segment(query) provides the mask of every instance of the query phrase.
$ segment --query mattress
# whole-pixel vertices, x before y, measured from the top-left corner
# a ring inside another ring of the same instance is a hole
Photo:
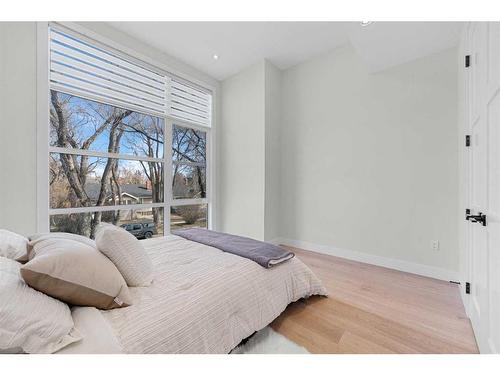
[[[305,264],[295,258],[269,269],[265,269],[253,261],[204,245],[174,235],[142,241],[151,257],[155,268],[154,280],[151,286],[130,288],[133,301],[133,306],[100,312],[110,327],[124,353],[228,353],[245,338],[266,326],[282,313],[289,303],[313,295],[326,295],[326,291],[319,280]]]

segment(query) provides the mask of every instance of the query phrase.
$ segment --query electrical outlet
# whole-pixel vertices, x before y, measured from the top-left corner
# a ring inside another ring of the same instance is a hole
[[[431,242],[431,246],[432,250],[437,251],[438,251],[440,247],[439,244],[439,240],[432,240]]]

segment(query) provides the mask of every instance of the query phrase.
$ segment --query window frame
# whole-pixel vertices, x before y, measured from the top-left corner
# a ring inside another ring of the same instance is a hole
[[[37,22],[37,136],[37,189],[36,193],[37,211],[37,232],[50,232],[50,215],[76,213],[123,210],[129,209],[134,210],[155,207],[163,207],[164,235],[170,235],[170,214],[172,206],[207,204],[207,229],[214,229],[215,215],[215,186],[214,182],[215,172],[215,139],[217,87],[200,81],[181,72],[176,71],[165,65],[74,23],[61,23]],[[49,123],[50,103],[50,90],[54,90],[90,100],[97,100],[89,95],[63,90],[58,86],[52,87],[50,80],[50,35],[49,31],[51,26],[81,35],[95,42],[101,47],[107,47],[147,67],[151,67],[168,76],[175,75],[212,93],[210,127],[175,118],[167,114],[163,116],[146,112],[135,111],[162,118],[164,122],[164,150],[162,159],[134,155],[109,153],[98,151],[71,149],[50,146],[50,127]],[[164,163],[164,201],[160,203],[68,208],[50,208],[49,157],[50,153],[59,153],[85,155],[97,157],[116,158],[122,160],[152,161]],[[172,181],[173,177],[172,168],[172,131],[174,124],[195,130],[206,132],[206,198],[178,199],[174,200],[172,192]]]

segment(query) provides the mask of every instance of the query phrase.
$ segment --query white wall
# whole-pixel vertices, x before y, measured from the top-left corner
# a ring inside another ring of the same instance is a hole
[[[0,22],[0,227],[27,234],[35,232],[36,228],[36,127],[36,30],[35,23],[26,23],[14,22],[10,23]]]
[[[280,154],[279,150],[281,107],[281,71],[269,62],[264,60],[221,82],[221,125],[218,131],[219,156],[218,171],[219,219],[219,230],[235,234],[247,236],[262,240],[271,240],[277,237],[279,233],[278,229],[280,212]]]
[[[456,48],[374,74],[369,74],[359,58],[350,47],[343,47],[321,57],[299,65],[282,73],[281,158],[281,188],[280,237],[366,253],[372,255],[435,267],[451,271],[458,271],[457,231],[458,173],[457,84]],[[439,251],[432,250],[430,244],[432,239],[439,239],[441,247]]]
[[[218,194],[220,198],[218,203],[219,229],[225,232],[247,236],[263,240],[265,235],[264,223],[265,209],[265,116],[265,62],[260,62],[248,68],[223,82],[221,90],[221,125],[218,130],[219,159],[218,172]]]
[[[265,231],[264,240],[269,241],[279,237],[279,223],[281,219],[281,208],[280,206],[281,186],[280,160],[281,161],[280,149],[281,100],[281,71],[266,60],[265,65],[265,221]]]

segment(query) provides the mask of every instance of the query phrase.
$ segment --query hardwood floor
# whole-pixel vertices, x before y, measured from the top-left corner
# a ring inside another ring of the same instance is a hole
[[[290,305],[282,315],[272,323],[273,329],[306,348],[312,353],[479,353],[470,323],[465,313],[457,285],[447,282],[398,271],[298,249],[291,248],[302,261],[307,264],[322,281],[329,293],[329,297],[314,297]]]

